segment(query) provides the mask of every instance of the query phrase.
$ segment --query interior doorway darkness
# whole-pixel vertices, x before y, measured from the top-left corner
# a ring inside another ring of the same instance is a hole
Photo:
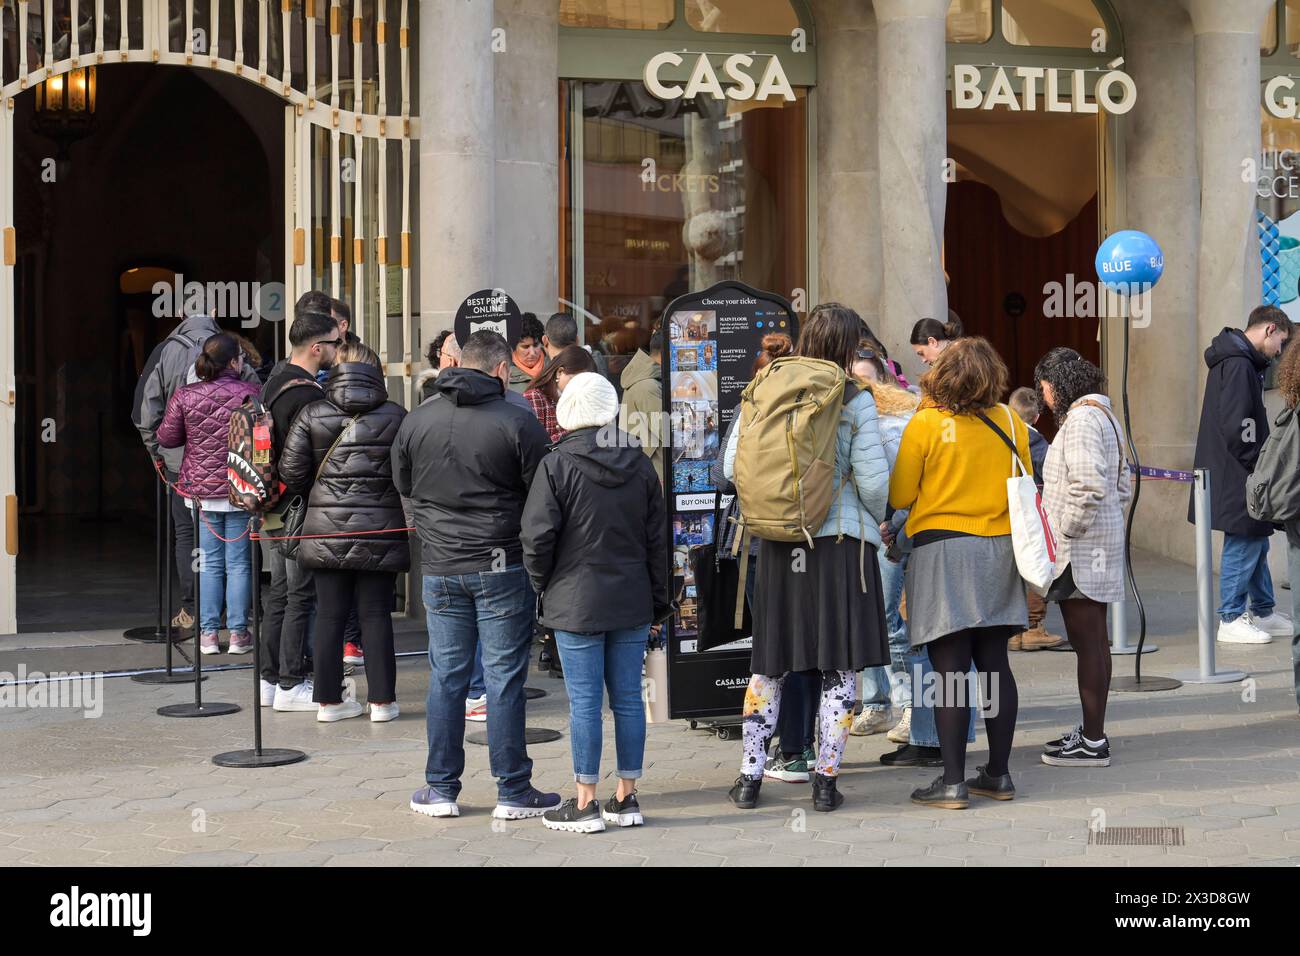
[[[15,195],[18,248],[15,318],[18,419],[16,437],[20,531],[17,616],[20,631],[96,630],[153,623],[155,602],[154,483],[152,468],[131,420],[132,393],[147,355],[177,324],[171,316],[156,317],[140,293],[124,289],[121,278],[132,267],[157,266],[198,282],[283,282],[284,105],[275,96],[235,77],[170,66],[116,64],[99,67],[96,112],[90,134],[71,144],[65,161],[33,125],[34,96],[16,100]],[[227,323],[272,357],[282,330],[277,323],[244,330],[237,319]]]
[[[957,162],[957,180],[948,187],[945,221],[945,263],[950,307],[960,316],[967,333],[987,337],[1009,366],[1011,387],[1032,386],[1032,371],[1039,358],[1053,346],[1068,346],[1100,364],[1099,322],[1095,315],[1048,315],[1051,284],[1058,282],[1063,290],[1096,281],[1094,258],[1098,243],[1098,119],[1096,115],[1049,113],[1041,109],[1032,112],[948,110],[949,153]],[[1053,431],[1050,413],[1039,418],[1043,430],[1050,435]]]

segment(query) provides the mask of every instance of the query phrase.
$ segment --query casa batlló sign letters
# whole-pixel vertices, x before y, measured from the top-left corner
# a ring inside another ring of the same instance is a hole
[[[643,71],[643,82],[652,95],[662,100],[691,99],[706,93],[719,100],[763,100],[777,96],[790,102],[797,99],[778,57],[774,55],[759,55],[759,59],[767,59],[760,78],[756,82],[754,75],[758,68],[755,56],[741,53],[726,57],[722,64],[722,72],[729,84],[725,87],[707,53],[698,54],[686,85],[664,83],[659,75],[665,66],[680,67],[686,62],[684,56],[671,50],[654,55],[646,64]]]
[[[1083,113],[1097,113],[1101,109],[1110,114],[1121,115],[1130,111],[1135,103],[1137,92],[1135,83],[1128,74],[1118,69],[1112,69],[1098,77],[1095,88],[1095,100],[1090,102],[1087,97],[1085,70],[1024,66],[1011,68],[995,67],[986,92],[980,89],[981,71],[979,66],[958,63],[953,69],[953,104],[956,109],[992,109],[1002,105],[1013,111],[1037,111],[1040,83],[1046,112]],[[1018,97],[1012,81],[1012,75],[1021,82],[1021,91]]]
[[[1296,85],[1296,78],[1292,76],[1282,75],[1271,78],[1264,88],[1263,104],[1271,115],[1280,119],[1295,119],[1300,113],[1298,108],[1296,96],[1292,95]]]

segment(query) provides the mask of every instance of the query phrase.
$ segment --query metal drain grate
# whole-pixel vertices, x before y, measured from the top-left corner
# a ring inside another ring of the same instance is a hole
[[[1165,846],[1184,846],[1184,831],[1182,827],[1125,827],[1121,826],[1089,831],[1088,845]]]

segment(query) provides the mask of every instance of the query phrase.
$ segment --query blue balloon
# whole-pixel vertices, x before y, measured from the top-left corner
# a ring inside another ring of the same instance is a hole
[[[1155,285],[1163,274],[1164,262],[1163,252],[1153,238],[1142,232],[1134,230],[1121,230],[1107,237],[1096,254],[1095,267],[1099,279],[1108,289],[1125,294],[1137,294]]]

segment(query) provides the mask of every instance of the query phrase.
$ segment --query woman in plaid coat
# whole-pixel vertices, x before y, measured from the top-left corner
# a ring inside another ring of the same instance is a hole
[[[1100,368],[1068,349],[1054,349],[1040,361],[1034,373],[1045,400],[1057,419],[1058,431],[1044,462],[1043,504],[1057,537],[1057,576],[1046,597],[1059,603],[1068,639],[1076,652],[1083,723],[1047,745],[1042,760],[1052,766],[1109,766],[1110,752],[1103,725],[1112,669],[1107,628],[1107,605],[1125,599],[1124,514],[1133,490],[1121,430],[1104,390],[1105,381]]]

